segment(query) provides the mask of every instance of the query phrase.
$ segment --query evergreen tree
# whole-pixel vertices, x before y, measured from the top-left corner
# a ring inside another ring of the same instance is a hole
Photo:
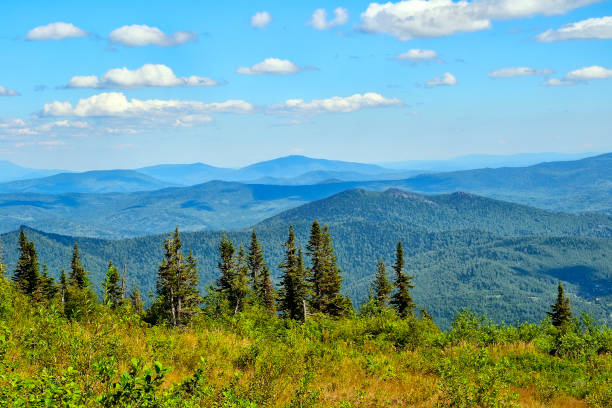
[[[25,293],[31,296],[39,291],[40,279],[39,264],[35,247],[33,242],[28,241],[23,229],[21,229],[19,237],[19,247],[20,255],[14,274],[13,279],[17,287]]]
[[[565,296],[563,287],[561,283],[558,284],[558,292],[556,301],[551,307],[551,311],[546,314],[551,317],[552,325],[558,328],[565,329],[571,322],[573,317],[571,308],[569,298]]]
[[[235,248],[232,242],[224,233],[218,247],[220,258],[218,265],[220,276],[217,281],[217,290],[222,293],[229,299],[231,294],[236,274],[234,264],[234,258]]]
[[[389,302],[390,296],[393,290],[393,287],[388,278],[385,265],[381,259],[378,260],[377,270],[374,281],[372,286],[372,290],[374,294],[374,298],[378,305],[382,307],[387,307]]]
[[[266,266],[263,251],[257,237],[255,229],[252,229],[251,242],[249,246],[248,260],[248,264],[253,292],[259,294],[261,290],[262,282],[262,276],[263,270]]]
[[[88,273],[82,265],[80,257],[80,252],[77,243],[74,243],[73,254],[71,262],[71,266],[70,283],[76,286],[80,289],[88,288],[89,282]]]
[[[403,318],[414,315],[415,304],[410,294],[409,289],[414,288],[412,281],[412,276],[406,275],[404,272],[404,259],[401,241],[398,241],[396,252],[396,260],[393,268],[396,274],[395,286],[396,290],[392,297],[391,302],[398,314]]]
[[[312,296],[311,303],[315,312],[319,312],[333,316],[340,316],[345,314],[345,298],[340,294],[342,278],[337,263],[332,242],[331,234],[327,225],[325,225],[322,230],[316,221],[312,224],[311,235],[308,247],[312,265],[310,272],[310,277],[312,284]]]
[[[64,268],[62,268],[60,276],[59,287],[61,304],[64,305],[66,300],[65,298],[67,290],[68,285],[68,281],[65,272]]]
[[[104,296],[103,305],[109,305],[113,308],[115,308],[121,304],[124,296],[123,289],[120,278],[119,273],[117,269],[113,264],[111,259],[108,266],[104,283],[103,281]]]
[[[235,278],[233,282],[230,297],[230,304],[235,314],[236,314],[243,309],[245,300],[250,292],[249,283],[249,269],[248,258],[243,246],[240,245],[235,263]]]
[[[182,244],[179,233],[177,228],[164,243],[164,258],[158,268],[157,290],[158,298],[158,302],[163,318],[167,319],[174,326],[182,326],[187,324],[192,316],[196,311],[197,307],[200,302],[199,294],[197,288],[197,266],[191,252],[186,263],[182,251],[181,253]]]
[[[308,293],[308,285],[306,279],[306,273],[303,266],[303,260],[301,254],[296,248],[294,231],[291,225],[289,229],[288,239],[284,245],[285,249],[284,261],[280,263],[279,267],[282,271],[282,275],[279,292],[278,307],[284,317],[299,320],[304,320],[306,313],[306,304]]]
[[[265,308],[271,312],[273,312],[276,310],[275,301],[276,294],[272,283],[269,268],[266,266],[263,267],[261,278],[261,285],[260,292],[258,295],[260,301]]]
[[[3,256],[1,244],[0,245],[0,277],[4,277],[6,273],[6,267],[3,262]]]
[[[135,284],[130,293],[129,298],[130,303],[134,310],[137,314],[142,314],[144,309],[144,303],[142,299],[140,290],[137,284]]]
[[[40,281],[39,288],[40,298],[44,299],[48,301],[52,300],[58,290],[53,277],[48,275],[48,269],[46,263],[43,266],[43,271],[40,277]]]

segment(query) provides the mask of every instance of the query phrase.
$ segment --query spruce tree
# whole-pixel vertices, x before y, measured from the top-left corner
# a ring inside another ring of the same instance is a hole
[[[377,270],[374,281],[372,286],[372,290],[374,294],[374,298],[378,305],[382,307],[387,307],[389,302],[390,296],[393,290],[393,287],[388,278],[385,265],[381,259],[378,260]]]
[[[403,318],[414,315],[414,311],[415,305],[411,295],[410,294],[409,289],[414,288],[412,281],[412,276],[406,275],[404,272],[404,259],[401,241],[398,241],[396,252],[396,260],[393,268],[396,274],[395,287],[396,290],[391,299],[391,303],[395,308],[396,312]]]
[[[301,252],[296,247],[294,231],[291,225],[289,231],[288,238],[284,245],[285,249],[284,259],[279,266],[282,272],[278,301],[278,308],[281,312],[283,317],[298,320],[303,320],[306,314],[305,307],[308,294],[308,285],[306,279]]]
[[[3,262],[3,256],[2,247],[0,243],[0,277],[4,277],[6,273],[6,267]]]
[[[244,308],[245,300],[250,292],[249,283],[249,269],[248,258],[243,246],[240,245],[235,263],[235,277],[232,283],[232,288],[230,296],[230,304],[233,310],[233,313],[236,314]]]
[[[40,279],[39,264],[35,247],[33,242],[28,241],[28,240],[23,229],[21,229],[19,237],[19,247],[20,255],[14,274],[13,279],[16,285],[20,290],[29,295],[32,295],[38,292],[40,283]]]
[[[551,307],[551,311],[546,313],[551,319],[553,326],[562,329],[566,329],[571,322],[573,317],[571,308],[569,298],[565,296],[563,287],[561,283],[558,284],[558,292],[556,301]]]
[[[197,288],[197,266],[191,252],[186,262],[181,250],[182,246],[182,242],[177,228],[164,243],[164,247],[165,253],[162,262],[158,268],[157,291],[158,296],[158,303],[164,318],[168,320],[173,326],[185,326],[196,311],[197,305],[201,302]]]
[[[117,268],[113,265],[112,260],[110,260],[105,277],[105,281],[103,282],[104,296],[103,305],[109,305],[113,308],[115,308],[121,304],[124,296],[120,277]]]
[[[263,278],[263,269],[267,267],[261,246],[258,240],[255,229],[252,229],[251,242],[249,247],[248,260],[248,264],[253,292],[261,299],[260,295],[262,292]]]
[[[337,264],[332,242],[331,234],[327,225],[321,228],[317,220],[312,223],[309,242],[307,246],[308,254],[311,261],[311,266],[309,272],[309,278],[312,290],[311,304],[313,311],[335,316],[339,316],[345,314],[346,299],[340,294],[342,278]]]
[[[62,268],[60,276],[59,286],[60,298],[61,304],[64,305],[65,304],[67,288],[68,288],[68,281],[65,272],[64,268]]]
[[[269,311],[273,313],[276,309],[275,301],[276,295],[271,279],[269,268],[266,266],[263,267],[261,278],[261,284],[260,291],[258,295],[261,304]]]
[[[57,293],[57,289],[54,278],[48,274],[48,269],[46,263],[43,264],[43,269],[42,273],[40,277],[40,281],[39,288],[40,298],[44,299],[48,301],[52,300],[56,293]]]
[[[82,265],[80,257],[80,253],[77,242],[75,243],[73,249],[73,253],[71,262],[71,266],[70,283],[81,289],[88,287],[89,283],[88,273]]]
[[[232,241],[224,234],[223,235],[220,242],[218,248],[220,259],[217,263],[220,274],[219,278],[217,280],[217,290],[223,294],[229,299],[231,294],[236,274],[234,262],[234,258],[235,248]]]

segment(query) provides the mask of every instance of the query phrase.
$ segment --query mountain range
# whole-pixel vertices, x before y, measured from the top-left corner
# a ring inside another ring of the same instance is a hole
[[[13,183],[39,192],[0,193],[0,231],[11,231],[23,225],[49,232],[92,237],[120,238],[167,232],[177,226],[183,230],[188,231],[244,228],[292,208],[354,188],[362,188],[378,191],[394,188],[429,194],[462,191],[557,211],[582,212],[586,211],[612,214],[612,153],[574,161],[550,162],[519,168],[482,169],[422,175],[396,180],[331,181],[305,185],[247,184],[236,182],[214,181],[187,187],[172,187],[155,189],[169,183],[130,171],[117,171],[116,177],[121,177],[124,190],[141,189],[137,192],[109,193],[110,187],[103,182],[105,173],[90,172],[77,175],[62,174],[38,180],[38,184],[27,181]],[[96,192],[79,193],[46,194],[73,176],[78,179],[70,182]],[[288,170],[286,174],[296,174],[306,168],[299,164],[294,170]],[[276,175],[277,164],[269,164],[268,174]],[[366,167],[372,171],[376,168]]]
[[[282,212],[255,225],[276,281],[288,225],[293,224],[301,248],[306,245],[310,223],[315,219],[330,226],[338,259],[344,278],[343,287],[357,305],[365,299],[379,258],[391,265],[397,240],[403,240],[406,257],[406,269],[415,279],[414,297],[418,304],[427,308],[443,327],[447,326],[456,311],[468,306],[477,313],[487,312],[495,321],[540,320],[554,299],[556,282],[564,282],[575,310],[592,312],[600,321],[608,321],[612,309],[612,217],[598,214],[569,214],[549,211],[464,193],[423,195],[392,189],[382,192],[353,189]],[[69,268],[72,244],[78,242],[85,266],[91,271],[93,281],[98,289],[109,259],[127,268],[128,286],[137,283],[144,292],[154,289],[157,267],[162,258],[164,234],[120,240],[94,239],[53,234],[27,229],[26,234],[36,243],[41,263],[45,262],[56,277],[62,268]],[[192,249],[199,263],[201,290],[216,279],[217,246],[223,232],[219,231],[182,232],[185,250]],[[14,266],[17,254],[17,231],[0,235],[10,271]],[[249,229],[226,232],[237,244],[248,245],[250,233]]]

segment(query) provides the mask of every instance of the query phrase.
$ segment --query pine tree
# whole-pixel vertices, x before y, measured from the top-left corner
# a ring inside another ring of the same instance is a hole
[[[567,327],[571,322],[573,317],[572,314],[572,307],[571,309],[569,298],[565,296],[563,287],[560,282],[558,285],[558,293],[556,302],[551,306],[551,311],[546,314],[551,317],[551,319],[553,326],[563,329]]]
[[[236,314],[243,309],[246,298],[250,292],[249,283],[249,271],[248,258],[243,246],[240,245],[235,263],[235,270],[236,272],[232,287],[230,298],[230,304],[235,314]]]
[[[396,274],[395,286],[396,290],[392,297],[391,302],[398,314],[403,318],[414,315],[415,304],[410,294],[409,289],[414,288],[412,281],[412,276],[406,275],[404,272],[404,259],[401,241],[399,241],[396,250],[396,260],[393,268]]]
[[[43,271],[40,277],[40,281],[39,288],[40,298],[44,299],[48,301],[52,300],[57,292],[57,287],[55,283],[55,279],[48,274],[48,268],[45,262],[43,265]]]
[[[33,242],[28,241],[23,229],[21,229],[19,237],[19,247],[20,255],[14,274],[13,279],[17,287],[25,293],[31,296],[39,291],[40,279],[39,264],[35,247]]]
[[[321,307],[321,303],[322,291],[320,286],[323,280],[324,271],[322,247],[322,234],[320,226],[317,220],[315,219],[311,227],[309,241],[306,247],[307,253],[310,259],[309,280],[312,292],[311,303],[312,308],[316,311],[320,311]]]
[[[306,273],[303,266],[303,260],[301,254],[296,248],[294,231],[291,225],[289,229],[288,239],[284,245],[285,249],[285,254],[284,259],[279,266],[282,272],[278,301],[278,308],[284,317],[302,321],[307,313],[305,309],[308,293],[308,285],[306,279]]]
[[[261,278],[261,283],[260,292],[258,296],[262,305],[271,312],[274,312],[276,309],[275,301],[276,295],[271,279],[269,268],[266,266],[263,267]]]
[[[377,272],[372,286],[372,290],[374,294],[374,298],[378,305],[382,307],[387,307],[389,302],[390,296],[393,290],[393,287],[388,278],[385,265],[381,259],[378,259]]]
[[[164,242],[164,258],[158,268],[157,292],[159,297],[158,300],[164,318],[170,321],[173,326],[182,326],[187,324],[195,312],[200,301],[199,294],[197,290],[197,265],[191,253],[186,262],[181,251],[182,245],[178,229]]]
[[[134,310],[137,314],[142,314],[144,309],[144,303],[142,299],[140,290],[137,284],[135,284],[130,293],[129,298],[130,303]]]
[[[318,270],[311,269],[311,277],[313,290],[312,303],[314,311],[337,317],[345,314],[346,300],[341,294],[341,284],[343,279],[338,268],[332,242],[331,234],[326,224],[320,232],[314,232],[319,236],[309,242],[309,246],[318,239],[319,245],[317,249],[314,245],[311,246],[312,260],[313,265],[317,265]],[[316,224],[313,224],[313,230],[316,230]],[[312,232],[310,237],[313,238]]]
[[[218,247],[220,258],[218,265],[220,276],[217,281],[217,290],[229,298],[232,290],[236,274],[234,264],[234,258],[235,248],[232,242],[224,233]]]
[[[118,270],[113,264],[111,259],[108,266],[104,283],[103,281],[104,297],[103,304],[112,306],[110,308],[115,308],[121,304],[124,296],[121,281]]]
[[[82,265],[80,257],[80,252],[77,243],[74,243],[73,254],[71,262],[71,266],[70,283],[76,286],[80,289],[88,288],[89,282],[88,273]]]
[[[248,264],[253,292],[259,294],[261,290],[263,269],[266,265],[262,249],[257,237],[255,228],[254,230],[253,228],[251,236],[251,242],[249,246],[248,260]]]

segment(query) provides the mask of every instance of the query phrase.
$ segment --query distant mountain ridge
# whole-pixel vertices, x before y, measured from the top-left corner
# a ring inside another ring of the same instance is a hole
[[[35,169],[19,166],[11,162],[4,160],[0,160],[0,183],[4,182],[50,176],[51,175],[66,172],[62,170],[42,169]]]

